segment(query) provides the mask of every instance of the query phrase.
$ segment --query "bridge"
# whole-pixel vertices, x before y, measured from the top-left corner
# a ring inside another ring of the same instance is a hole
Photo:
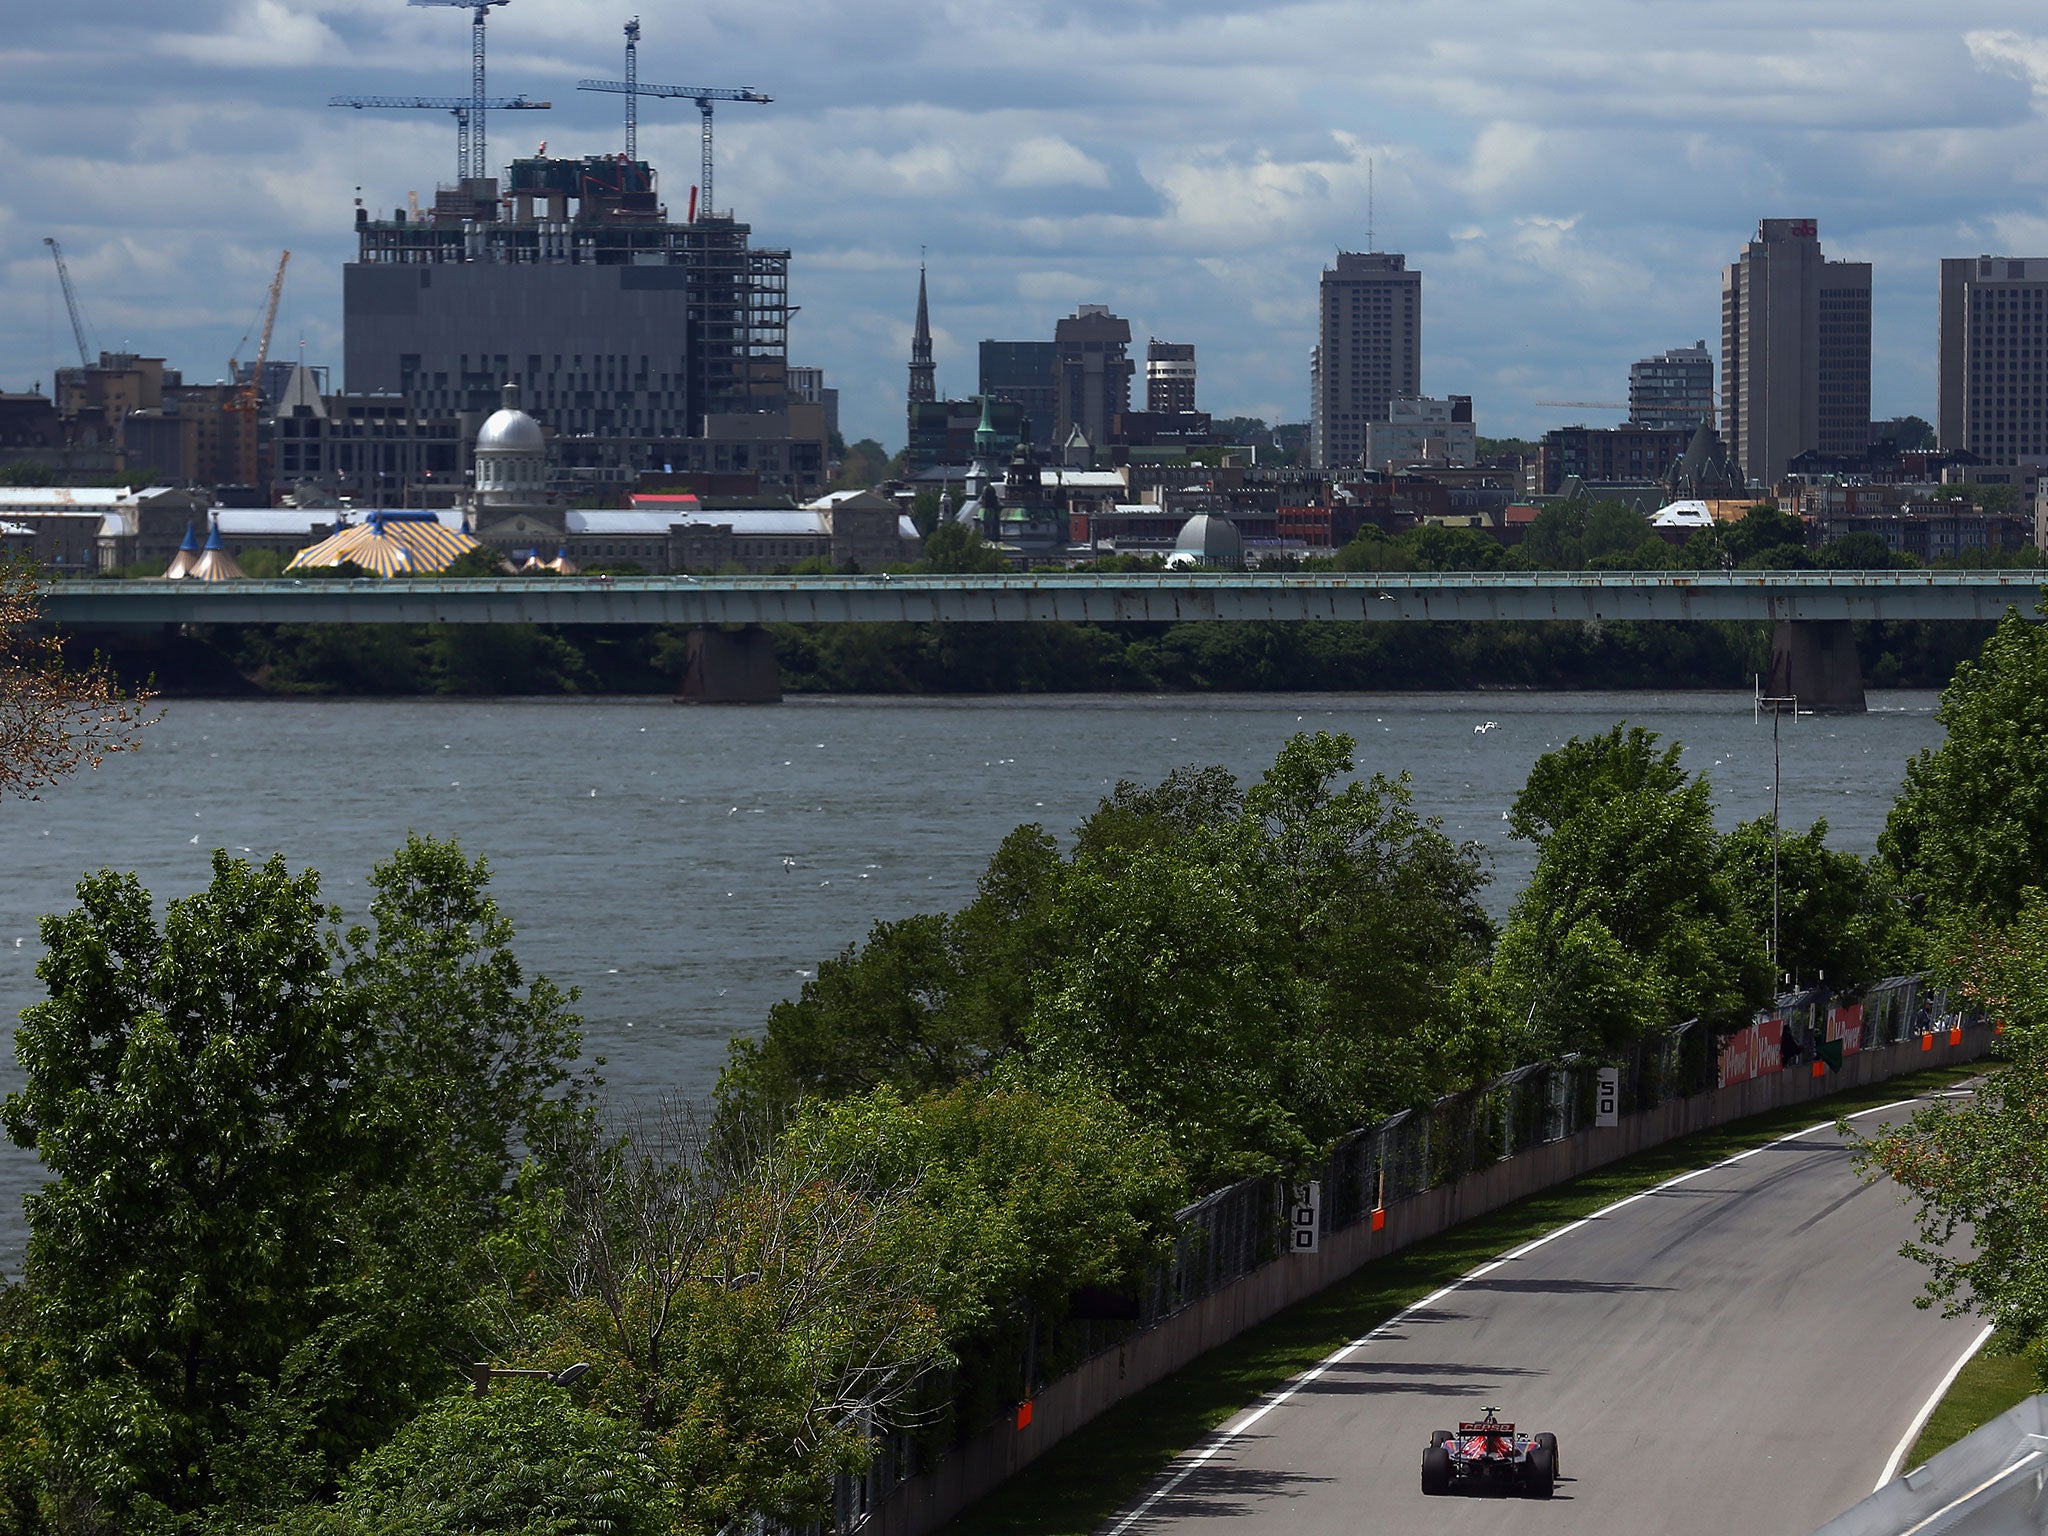
[[[1089,623],[1286,622],[1772,621],[1776,626],[1771,689],[1824,711],[1861,711],[1865,702],[1850,627],[1851,621],[1994,621],[2012,606],[2032,617],[2042,597],[2044,572],[2002,570],[1864,571],[1340,573],[1157,572],[1136,574],[574,577],[483,579],[289,579],[211,583],[142,580],[57,582],[44,589],[44,611],[54,621],[73,628],[229,624],[542,624],[673,625],[694,627],[682,697],[711,701],[767,700],[780,696],[766,624],[1085,622]]]
[[[1911,571],[1328,573],[1205,573],[718,577],[292,580],[226,582],[63,581],[44,588],[44,609],[53,620],[74,627],[138,624],[491,623],[654,625],[887,622],[1133,622],[1664,621],[1995,620],[2011,605],[2032,616],[2048,572],[1917,570]]]

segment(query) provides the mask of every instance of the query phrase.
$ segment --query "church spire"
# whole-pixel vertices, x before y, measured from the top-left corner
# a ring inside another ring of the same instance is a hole
[[[929,320],[925,267],[921,259],[916,319],[909,370],[908,400],[912,405],[936,400],[935,369]]]

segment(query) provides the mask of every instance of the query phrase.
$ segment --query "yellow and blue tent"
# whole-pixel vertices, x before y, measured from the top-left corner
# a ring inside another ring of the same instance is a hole
[[[287,566],[287,570],[329,567],[351,562],[378,576],[442,572],[460,556],[481,546],[465,533],[448,528],[432,513],[407,513],[372,513],[364,523],[349,526],[297,554]]]
[[[209,582],[246,579],[245,574],[232,554],[224,547],[217,520],[212,526],[208,539],[200,555],[190,566],[186,574],[187,579]]]

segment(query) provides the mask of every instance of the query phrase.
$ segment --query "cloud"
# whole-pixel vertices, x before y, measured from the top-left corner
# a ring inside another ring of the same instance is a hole
[[[242,0],[223,30],[209,34],[165,33],[155,40],[156,51],[169,57],[210,66],[247,69],[311,64],[333,56],[339,40],[320,19],[289,7],[281,0]]]
[[[2017,0],[1803,0],[1797,8],[1754,0],[1478,0],[1452,30],[1437,7],[1365,8],[1350,0],[944,0],[755,0],[747,6],[643,16],[642,79],[759,87],[776,101],[718,115],[719,200],[792,255],[793,348],[841,388],[848,434],[901,442],[903,370],[920,247],[928,247],[943,389],[971,392],[979,337],[1044,336],[1078,302],[1110,302],[1146,332],[1197,345],[1204,409],[1303,412],[1319,272],[1337,250],[1371,243],[1402,251],[1424,276],[1426,388],[1472,394],[1487,430],[1530,432],[1557,423],[1535,398],[1616,398],[1635,356],[1718,333],[1719,268],[1769,213],[1819,217],[1826,249],[1875,261],[1879,414],[1930,410],[1934,261],[1943,254],[2043,250],[2048,27]],[[14,245],[0,266],[0,388],[45,378],[66,337],[40,235],[63,238],[95,325],[202,377],[218,372],[283,247],[295,251],[280,324],[336,365],[352,195],[387,209],[451,174],[453,134],[444,116],[330,111],[330,93],[461,94],[467,89],[467,16],[391,0],[95,0],[89,26],[74,6],[17,6],[6,39],[9,91],[0,104],[0,201]],[[619,100],[575,91],[577,78],[619,74],[622,13],[607,0],[522,0],[490,15],[492,90],[553,100],[551,113],[491,120],[493,152],[603,153],[619,147]],[[697,177],[697,120],[687,103],[644,103],[640,139],[676,209]]]
[[[1014,188],[1068,186],[1107,187],[1110,181],[1109,170],[1064,139],[1056,136],[1043,136],[1025,140],[1013,148],[999,179],[1001,185]]]

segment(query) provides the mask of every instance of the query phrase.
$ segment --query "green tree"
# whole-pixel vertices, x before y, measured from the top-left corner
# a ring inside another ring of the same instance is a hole
[[[888,452],[881,443],[871,438],[864,438],[850,445],[840,461],[840,469],[831,486],[833,490],[870,488],[890,476],[892,462]]]
[[[1939,1101],[1873,1138],[1858,1149],[1862,1165],[1887,1173],[1916,1205],[1917,1240],[1905,1250],[1929,1271],[1922,1307],[1939,1306],[1946,1316],[1976,1312],[1999,1329],[2002,1346],[2028,1358],[2040,1386],[2048,1387],[2048,1278],[2041,1261],[2048,1248],[2048,1184],[2040,1154],[2043,1124],[2048,1124],[2048,896],[2032,888],[2021,898],[2011,920],[1994,926],[1959,917],[1946,923],[1931,975],[1956,1004],[1985,1011],[2006,1025],[1999,1047],[2003,1069],[1985,1073],[1968,1099]]]
[[[824,961],[796,998],[775,1004],[760,1038],[735,1037],[718,1092],[726,1106],[770,1119],[806,1097],[839,1098],[888,1084],[915,1096],[983,1076],[1020,1048],[1036,971],[1048,960],[1046,925],[1058,863],[1055,845],[1039,826],[1028,824],[1009,833],[983,872],[975,900],[952,916],[927,914],[875,924],[865,944]]]
[[[1737,522],[1722,525],[1724,546],[1735,564],[1744,568],[1773,568],[1770,562],[1786,558],[1772,552],[1787,549],[1794,551],[1803,561],[1806,548],[1806,528],[1802,518],[1780,511],[1772,504],[1760,503],[1750,507]]]
[[[1457,848],[1414,811],[1405,781],[1342,782],[1354,767],[1351,738],[1320,734],[1293,738],[1234,813],[1227,775],[1190,775],[1179,782],[1183,805],[1170,794],[1105,807],[1119,822],[1112,837],[1085,826],[1052,908],[1057,960],[1040,983],[1028,1030],[1034,1069],[1078,1074],[1169,1133],[1200,1186],[1243,1174],[1296,1167],[1342,1131],[1442,1090],[1469,1056],[1447,999],[1455,974],[1481,954],[1491,931],[1476,902],[1484,877],[1473,850]]]
[[[1564,746],[1544,754],[1536,761],[1508,813],[1510,835],[1542,845],[1549,835],[1577,815],[1595,812],[1620,795],[1638,792],[1667,796],[1685,792],[1689,777],[1680,764],[1682,746],[1675,742],[1660,752],[1657,733],[1621,722],[1602,736],[1570,739]]]
[[[1341,571],[1398,571],[1415,569],[1415,552],[1404,542],[1389,538],[1382,529],[1372,524],[1364,524],[1351,540],[1335,553],[1334,568]]]
[[[1851,853],[1826,847],[1827,821],[1818,819],[1805,833],[1781,835],[1777,849],[1779,948],[1778,970],[1803,983],[1823,981],[1836,992],[1854,992],[1873,982],[1908,970],[1913,950],[1903,908],[1883,870]],[[1769,816],[1743,823],[1719,841],[1720,868],[1755,931],[1768,936],[1772,927],[1772,842]]]
[[[1976,659],[1960,664],[1935,713],[1946,734],[1941,745],[1913,757],[1879,843],[1880,851],[1909,897],[1930,908],[1980,912],[1996,923],[2008,921],[2019,911],[2024,891],[2042,885],[2048,862],[2048,630],[2009,609]]]
[[[976,529],[953,519],[941,523],[925,541],[922,557],[914,569],[935,574],[1001,574],[1010,571],[1009,562],[999,549],[989,544]]]
[[[331,1512],[270,1528],[279,1536],[482,1536],[547,1536],[571,1532],[605,1532],[612,1536],[668,1536],[677,1529],[679,1496],[661,1475],[640,1431],[609,1415],[579,1406],[560,1387],[515,1381],[478,1399],[466,1391],[439,1399],[351,1467]]]
[[[1421,571],[1467,571],[1500,569],[1505,562],[1506,547],[1488,534],[1470,528],[1448,528],[1434,524],[1424,524],[1402,535],[1399,541],[1411,551],[1415,569]]]
[[[1765,947],[1720,865],[1708,783],[1681,770],[1676,745],[1659,754],[1655,733],[1619,726],[1602,737],[1575,740],[1539,759],[1510,813],[1511,831],[1541,845],[1536,872],[1512,909],[1482,989],[1499,1029],[1523,1036],[1522,1057],[1573,1050],[1615,1053],[1646,1034],[1696,1017],[1712,1028],[1733,1028],[1771,994],[1771,974]]]
[[[491,1245],[502,1264],[510,1310],[502,1325],[518,1359],[555,1370],[581,1360],[593,1366],[578,1388],[604,1413],[643,1432],[665,1483],[677,1492],[681,1529],[711,1533],[758,1515],[800,1525],[829,1517],[832,1473],[866,1465],[870,1415],[890,1415],[928,1368],[946,1362],[938,1298],[948,1289],[928,1211],[887,1166],[888,1148],[863,1144],[834,1160],[813,1118],[770,1132],[762,1122],[708,1128],[686,1106],[667,1101],[611,1137],[581,1133],[551,1143],[519,1226]]]
[[[491,1223],[518,1146],[570,1111],[576,1031],[564,997],[542,980],[527,986],[509,948],[510,928],[485,893],[487,872],[450,845],[414,839],[372,874],[372,925],[343,931],[318,898],[318,876],[216,856],[208,889],[172,903],[159,926],[149,894],[131,877],[106,872],[81,882],[77,910],[43,920],[45,1002],[24,1011],[16,1045],[26,1082],[0,1109],[8,1134],[39,1154],[53,1180],[27,1199],[28,1350],[42,1372],[52,1482],[91,1496],[141,1530],[159,1514],[203,1508],[251,1451],[316,1481],[345,1464],[451,1378],[476,1241]]]
[[[1869,532],[1855,532],[1829,541],[1816,552],[1815,559],[1820,568],[1829,570],[1864,569],[1880,570],[1909,568],[1919,563],[1911,556],[1891,549],[1879,535]]]

